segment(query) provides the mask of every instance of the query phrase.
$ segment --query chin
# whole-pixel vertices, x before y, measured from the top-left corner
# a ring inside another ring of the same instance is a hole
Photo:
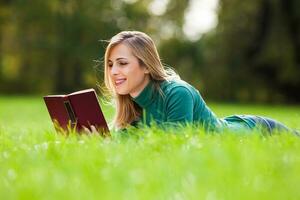
[[[128,95],[130,93],[126,91],[117,91],[115,92],[119,95]]]

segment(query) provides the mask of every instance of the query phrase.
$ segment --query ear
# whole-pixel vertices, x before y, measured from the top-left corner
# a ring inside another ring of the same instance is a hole
[[[145,67],[144,72],[145,74],[149,74],[150,73],[147,67]]]

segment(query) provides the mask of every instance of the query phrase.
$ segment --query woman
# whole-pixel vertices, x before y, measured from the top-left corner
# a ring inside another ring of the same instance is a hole
[[[176,124],[197,123],[212,131],[220,131],[227,129],[240,131],[251,130],[256,127],[261,127],[265,129],[270,133],[275,130],[284,131],[290,131],[287,127],[277,121],[267,118],[257,116],[243,115],[236,115],[220,119],[211,111],[197,90],[186,82],[182,81],[176,73],[170,69],[166,69],[162,64],[158,53],[154,43],[150,37],[144,33],[136,31],[123,31],[112,37],[106,49],[105,56],[105,69],[104,73],[105,79],[105,85],[115,100],[116,106],[116,113],[114,121],[114,126],[120,129],[128,127],[130,125],[135,125],[140,122],[149,125],[153,122],[159,125]]]

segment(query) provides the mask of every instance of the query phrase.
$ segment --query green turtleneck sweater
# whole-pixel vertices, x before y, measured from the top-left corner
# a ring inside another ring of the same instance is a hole
[[[255,126],[255,123],[240,116],[236,115],[220,119],[210,110],[201,96],[198,90],[189,84],[181,80],[173,80],[169,81],[164,81],[160,83],[161,93],[155,88],[153,82],[150,82],[136,98],[132,100],[139,105],[143,110],[143,115],[140,121],[148,125],[154,122],[158,125],[180,123],[186,124],[187,123],[197,123],[203,126],[208,130],[218,131],[227,128],[238,130],[249,130]]]

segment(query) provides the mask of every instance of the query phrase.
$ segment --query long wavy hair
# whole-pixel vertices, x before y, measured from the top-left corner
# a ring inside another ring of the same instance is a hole
[[[113,122],[114,127],[118,129],[124,128],[141,117],[142,113],[142,109],[133,101],[129,94],[125,95],[120,95],[116,92],[113,81],[111,79],[109,72],[108,62],[111,51],[114,47],[121,43],[125,45],[130,48],[132,53],[138,60],[141,67],[145,67],[149,70],[150,79],[154,84],[156,90],[157,90],[161,93],[159,83],[166,80],[174,79],[179,77],[172,69],[168,67],[164,67],[161,62],[157,49],[152,39],[146,34],[142,32],[136,31],[122,31],[111,38],[105,52],[104,63],[104,82],[107,89],[110,94],[115,101],[116,107],[116,113]]]

